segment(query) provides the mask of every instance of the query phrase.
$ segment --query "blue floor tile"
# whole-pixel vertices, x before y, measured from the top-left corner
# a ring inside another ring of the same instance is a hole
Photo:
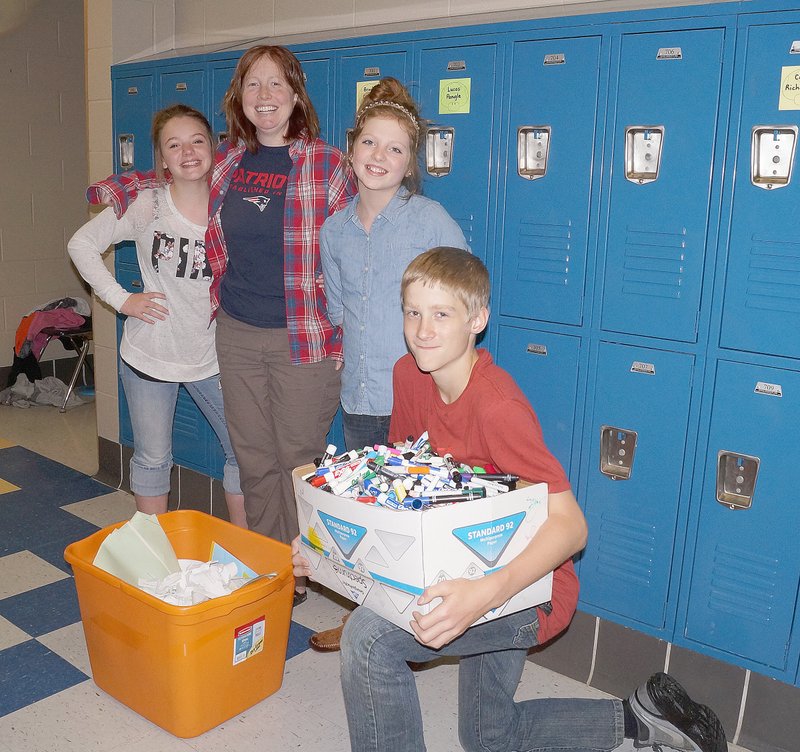
[[[89,679],[85,674],[40,643],[35,640],[30,640],[1,651],[0,652],[0,717]]]
[[[0,600],[0,615],[31,636],[36,637],[81,621],[75,586],[73,577],[69,577],[47,585]]]

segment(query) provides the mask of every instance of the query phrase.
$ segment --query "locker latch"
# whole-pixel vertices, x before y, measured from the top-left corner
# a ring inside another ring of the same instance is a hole
[[[639,434],[635,431],[604,425],[601,427],[600,456],[600,472],[613,480],[626,480],[630,478]]]
[[[433,177],[440,177],[450,174],[453,156],[454,138],[454,127],[433,126],[428,129],[426,137],[426,172]]]
[[[751,508],[760,462],[760,458],[727,451],[719,451],[717,463],[716,498],[718,502],[732,509],[747,509]]]
[[[119,163],[121,171],[131,169],[134,165],[134,134],[120,134],[118,138],[119,142]]]
[[[767,125],[765,126],[754,126],[752,130],[751,157],[751,181],[754,186],[769,190],[785,187],[790,182],[793,166],[798,130],[797,126],[783,126]]]
[[[518,128],[517,149],[517,171],[520,176],[529,180],[535,180],[546,176],[549,155],[551,136],[551,126],[522,126]]]
[[[625,179],[640,185],[652,182],[658,178],[665,130],[663,126],[628,126],[625,130]]]

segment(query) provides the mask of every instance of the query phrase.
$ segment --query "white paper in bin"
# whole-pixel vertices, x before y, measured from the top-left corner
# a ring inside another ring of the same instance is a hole
[[[428,613],[432,605],[417,606],[417,598],[427,586],[446,579],[481,577],[503,567],[524,549],[547,517],[547,484],[535,484],[493,497],[422,511],[399,511],[365,504],[316,489],[301,478],[314,468],[305,466],[294,470],[294,484],[303,552],[311,564],[313,579],[358,604],[367,606],[388,620],[408,631],[413,611]],[[479,623],[549,601],[552,590],[552,574],[548,574],[475,623]]]

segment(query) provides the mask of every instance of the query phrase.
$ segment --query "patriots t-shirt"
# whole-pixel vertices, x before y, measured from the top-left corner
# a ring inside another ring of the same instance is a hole
[[[221,209],[221,221],[229,257],[227,269],[221,284],[220,305],[229,316],[248,324],[263,328],[286,328],[284,273],[284,214],[286,187],[292,166],[288,146],[272,147],[260,145],[257,154],[245,150],[240,164],[233,175]]]

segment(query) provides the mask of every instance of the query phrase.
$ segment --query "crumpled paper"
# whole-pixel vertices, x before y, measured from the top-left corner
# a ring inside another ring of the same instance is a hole
[[[205,562],[188,559],[178,559],[181,570],[160,579],[139,578],[138,583],[139,588],[172,605],[181,606],[191,606],[218,597],[230,594],[250,580],[237,575],[237,564],[230,562],[223,565],[215,561]]]

